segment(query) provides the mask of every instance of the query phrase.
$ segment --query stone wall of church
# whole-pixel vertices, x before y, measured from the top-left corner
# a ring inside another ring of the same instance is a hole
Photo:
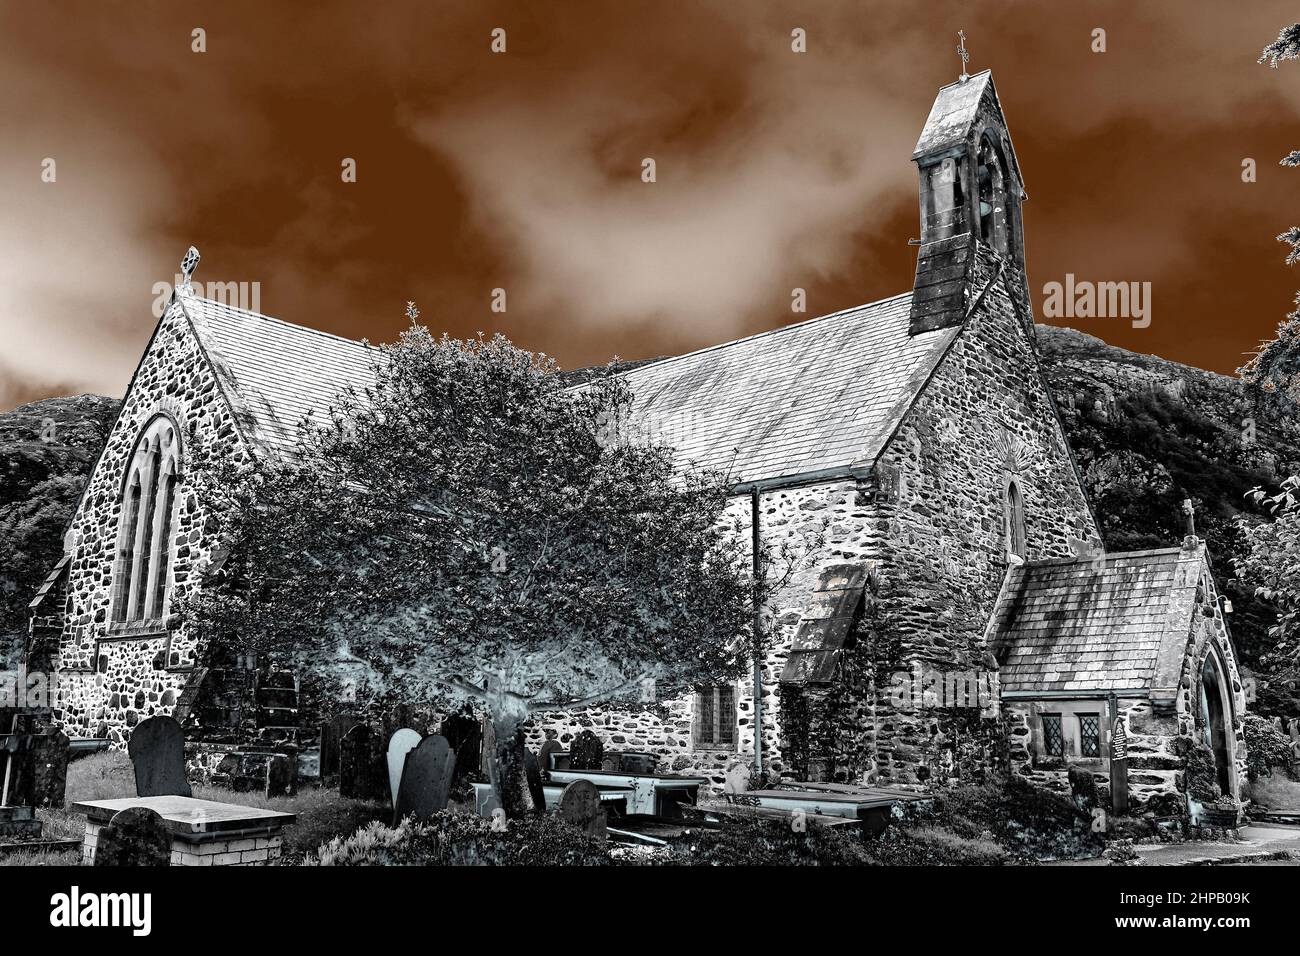
[[[1005,492],[1009,481],[1016,481],[1023,494],[1027,560],[1070,556],[1072,538],[1100,540],[1024,322],[1019,318],[1006,281],[1000,277],[988,290],[879,460],[878,522],[888,529],[880,572],[886,586],[880,598],[881,628],[898,642],[897,660],[905,668],[918,661],[976,676],[997,670],[985,641],[985,630],[1007,571]],[[930,742],[952,714],[924,709],[893,713],[877,744],[881,781],[916,782],[919,769],[933,764]],[[971,296],[986,288],[997,262],[982,246]]]
[[[778,557],[773,573],[789,580],[774,598],[772,613],[773,640],[763,668],[762,743],[765,766],[775,773],[790,773],[782,742],[779,681],[798,622],[822,569],[837,562],[874,560],[882,552],[881,531],[873,509],[874,495],[865,483],[840,481],[764,492],[760,498],[760,523],[763,543]],[[648,751],[659,756],[661,769],[707,775],[720,787],[727,767],[738,760],[751,764],[754,751],[754,693],[752,676],[747,675],[736,684],[737,744],[727,751],[696,747],[693,730],[694,695],[663,700],[633,711],[604,708],[580,712],[548,714],[532,722],[527,729],[529,743],[534,749],[549,736],[567,745],[577,733],[589,728],[601,738],[607,749]],[[751,499],[745,496],[732,499],[726,520],[729,529],[749,554]]]
[[[1008,763],[1004,718],[990,701],[947,703],[924,689],[899,707],[893,679],[923,665],[927,674],[956,672],[984,685],[996,700],[996,664],[986,646],[984,632],[1007,570],[1004,504],[1006,481],[1013,476],[1023,490],[1029,560],[1070,555],[1073,538],[1099,539],[1029,338],[1005,283],[995,282],[891,440],[870,479],[764,493],[762,499],[763,540],[770,546],[790,545],[803,560],[775,604],[778,639],[765,666],[763,738],[767,764],[773,771],[847,781],[916,784],[969,778]],[[870,598],[872,620],[861,626],[851,676],[829,688],[787,688],[777,693],[790,640],[821,568],[844,561],[875,562],[880,581]],[[753,758],[752,680],[738,684],[739,747],[728,753],[695,749],[691,740],[693,699],[674,700],[636,714],[595,711],[538,720],[530,731],[533,746],[549,735],[564,743],[588,727],[615,749],[650,750],[677,771],[709,773],[718,785],[729,762]],[[750,499],[737,498],[731,511],[732,532],[748,542]],[[973,288],[982,290],[997,264],[986,251]],[[800,739],[784,741],[780,707],[789,708]]]
[[[239,439],[231,411],[183,313],[176,306],[168,310],[144,358],[71,526],[73,554],[69,575],[65,623],[60,646],[62,724],[71,737],[107,737],[120,745],[137,722],[153,715],[170,713],[195,664],[196,644],[175,618],[139,626],[112,625],[110,604],[126,473],[140,432],[156,415],[167,414],[179,427],[182,477],[176,493],[172,526],[174,555],[167,601],[168,607],[195,585],[199,569],[207,561],[214,543],[205,513],[184,474],[194,448],[211,442],[238,448]]]

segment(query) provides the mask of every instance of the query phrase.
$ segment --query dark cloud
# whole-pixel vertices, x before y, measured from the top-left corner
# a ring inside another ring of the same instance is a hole
[[[1300,68],[1257,66],[1257,51],[1296,15],[1287,3],[876,3],[568,2],[464,3],[169,3],[7,5],[0,35],[0,168],[6,204],[0,251],[0,407],[66,385],[119,395],[150,332],[154,283],[170,280],[189,242],[204,252],[198,279],[260,283],[263,311],[342,334],[388,340],[404,325],[403,303],[416,298],[429,324],[459,335],[498,330],[569,365],[691,349],[788,322],[790,289],[807,288],[810,314],[829,312],[909,288],[917,232],[912,148],[937,87],[956,78],[955,30],[965,29],[976,69],[992,66],[1032,197],[1024,212],[1033,288],[1071,273],[1083,279],[1151,281],[1154,319],[1146,330],[1115,319],[1070,323],[1123,346],[1230,372],[1288,308],[1295,279],[1272,237],[1291,223],[1296,172],[1279,169],[1300,106]],[[489,52],[489,31],[506,28],[509,53]],[[789,52],[793,27],[807,29],[809,53]],[[1259,183],[1241,183],[1242,158],[1257,159]],[[508,313],[488,309],[494,287],[508,289]],[[39,181],[42,158],[57,160],[58,183]],[[358,183],[340,182],[342,158],[357,160]],[[190,52],[192,28],[206,29],[208,53]],[[657,183],[640,182],[644,157],[657,162]],[[1092,29],[1106,30],[1107,53],[1091,52]]]

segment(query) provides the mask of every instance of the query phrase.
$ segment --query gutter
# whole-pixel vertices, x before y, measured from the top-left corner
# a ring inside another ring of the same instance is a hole
[[[730,492],[732,496],[751,495],[757,492],[793,487],[838,479],[864,480],[870,477],[873,468],[870,464],[863,463],[795,473],[791,475],[738,483],[731,487]]]
[[[1005,700],[1061,700],[1065,699],[1082,700],[1107,700],[1112,696],[1129,699],[1136,698],[1146,699],[1149,695],[1148,688],[1128,688],[1103,691],[1002,691],[1000,697]]]

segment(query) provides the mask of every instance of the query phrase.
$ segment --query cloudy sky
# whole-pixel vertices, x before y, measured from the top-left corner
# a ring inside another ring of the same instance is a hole
[[[1300,220],[1300,171],[1279,168],[1277,158],[1300,145],[1300,62],[1273,70],[1255,63],[1260,48],[1300,15],[1294,3],[1157,0],[1102,2],[775,2],[768,0],[325,2],[0,2],[0,409],[45,396],[85,391],[120,396],[153,326],[154,284],[171,280],[189,243],[203,252],[196,280],[258,284],[262,312],[343,335],[389,341],[405,325],[404,302],[416,299],[429,326],[458,335],[498,331],[569,366],[686,351],[792,321],[790,289],[805,287],[811,316],[908,290],[918,232],[913,145],[938,87],[957,78],[956,30],[966,31],[973,70],[992,68],[1026,179],[1025,229],[1032,291],[1061,279],[1152,282],[1152,324],[1139,330],[1123,319],[1059,320],[1123,346],[1229,373],[1277,326],[1300,282],[1273,236]],[[793,28],[807,31],[807,53],[791,52]],[[1244,158],[1258,161],[1258,182],[1242,183]],[[491,311],[492,289],[506,289],[507,312]],[[643,159],[655,159],[657,182],[641,182]],[[505,29],[506,53],[490,50],[493,29]],[[343,182],[343,159],[356,160],[357,182]],[[1105,29],[1105,53],[1092,52],[1094,29]],[[206,53],[192,51],[195,28],[205,31]],[[41,180],[51,158],[56,181]]]

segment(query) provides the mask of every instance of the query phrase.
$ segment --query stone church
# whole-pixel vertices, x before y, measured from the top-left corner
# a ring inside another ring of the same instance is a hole
[[[1024,250],[1022,173],[991,76],[986,70],[940,89],[911,157],[919,173],[920,240],[914,286],[908,293],[625,371],[639,428],[677,448],[682,461],[727,471],[736,483],[728,521],[735,534],[792,554],[791,572],[770,606],[766,657],[748,679],[630,710],[599,709],[550,715],[530,728],[532,744],[593,729],[609,748],[652,751],[665,769],[706,771],[717,781],[738,760],[774,774],[809,780],[939,785],[1001,767],[1060,789],[1071,765],[1106,773],[1118,717],[1124,721],[1134,803],[1185,809],[1187,753],[1211,751],[1220,791],[1236,799],[1244,772],[1243,691],[1204,545],[1194,535],[1163,550],[1107,555],[1038,360]],[[196,586],[221,543],[188,480],[189,448],[213,440],[250,455],[275,455],[293,446],[296,423],[324,408],[343,382],[366,382],[376,354],[365,345],[202,298],[179,288],[155,329],[68,531],[65,555],[33,603],[31,654],[80,679],[58,713],[68,735],[124,741],[137,721],[156,713],[185,713],[203,684],[195,643],[169,607]]]

